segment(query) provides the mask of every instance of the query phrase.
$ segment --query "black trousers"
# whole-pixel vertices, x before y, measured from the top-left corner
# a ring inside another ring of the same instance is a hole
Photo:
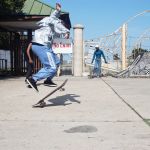
[[[27,62],[27,67],[26,78],[29,78],[31,75],[32,77],[33,71],[34,66],[33,63],[31,63]]]

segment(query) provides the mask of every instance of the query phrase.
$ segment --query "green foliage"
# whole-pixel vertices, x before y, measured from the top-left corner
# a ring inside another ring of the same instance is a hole
[[[140,48],[136,48],[132,50],[132,57],[134,60],[137,56],[138,57],[139,54],[142,54],[148,51],[145,49]]]
[[[0,3],[0,15],[7,15],[21,13],[22,8],[24,4],[24,2],[27,0],[1,0]]]
[[[23,11],[21,11],[24,5],[24,2],[27,0],[0,0],[0,16],[4,16],[11,15],[19,14]],[[9,33],[7,32],[0,32],[0,49],[9,49]]]
[[[10,45],[9,40],[9,33],[7,32],[0,32],[0,49],[9,49]]]

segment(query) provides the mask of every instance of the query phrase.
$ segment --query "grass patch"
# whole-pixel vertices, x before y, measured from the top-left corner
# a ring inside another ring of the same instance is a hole
[[[144,122],[148,125],[150,126],[150,119],[144,119]]]

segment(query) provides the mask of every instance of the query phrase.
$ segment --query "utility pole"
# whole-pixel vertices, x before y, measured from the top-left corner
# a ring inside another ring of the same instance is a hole
[[[84,27],[82,25],[78,24],[73,27],[74,31],[74,39],[73,54],[73,75],[76,76],[82,76],[83,70],[83,31]]]
[[[126,47],[127,33],[127,24],[123,24],[122,29],[122,70],[125,70],[126,68]]]

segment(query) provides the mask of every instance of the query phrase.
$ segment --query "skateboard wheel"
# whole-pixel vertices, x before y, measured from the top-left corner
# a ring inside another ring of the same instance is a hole
[[[60,91],[65,91],[65,88],[61,88]]]
[[[45,102],[44,102],[42,102],[38,105],[42,108],[47,105],[46,104]]]

